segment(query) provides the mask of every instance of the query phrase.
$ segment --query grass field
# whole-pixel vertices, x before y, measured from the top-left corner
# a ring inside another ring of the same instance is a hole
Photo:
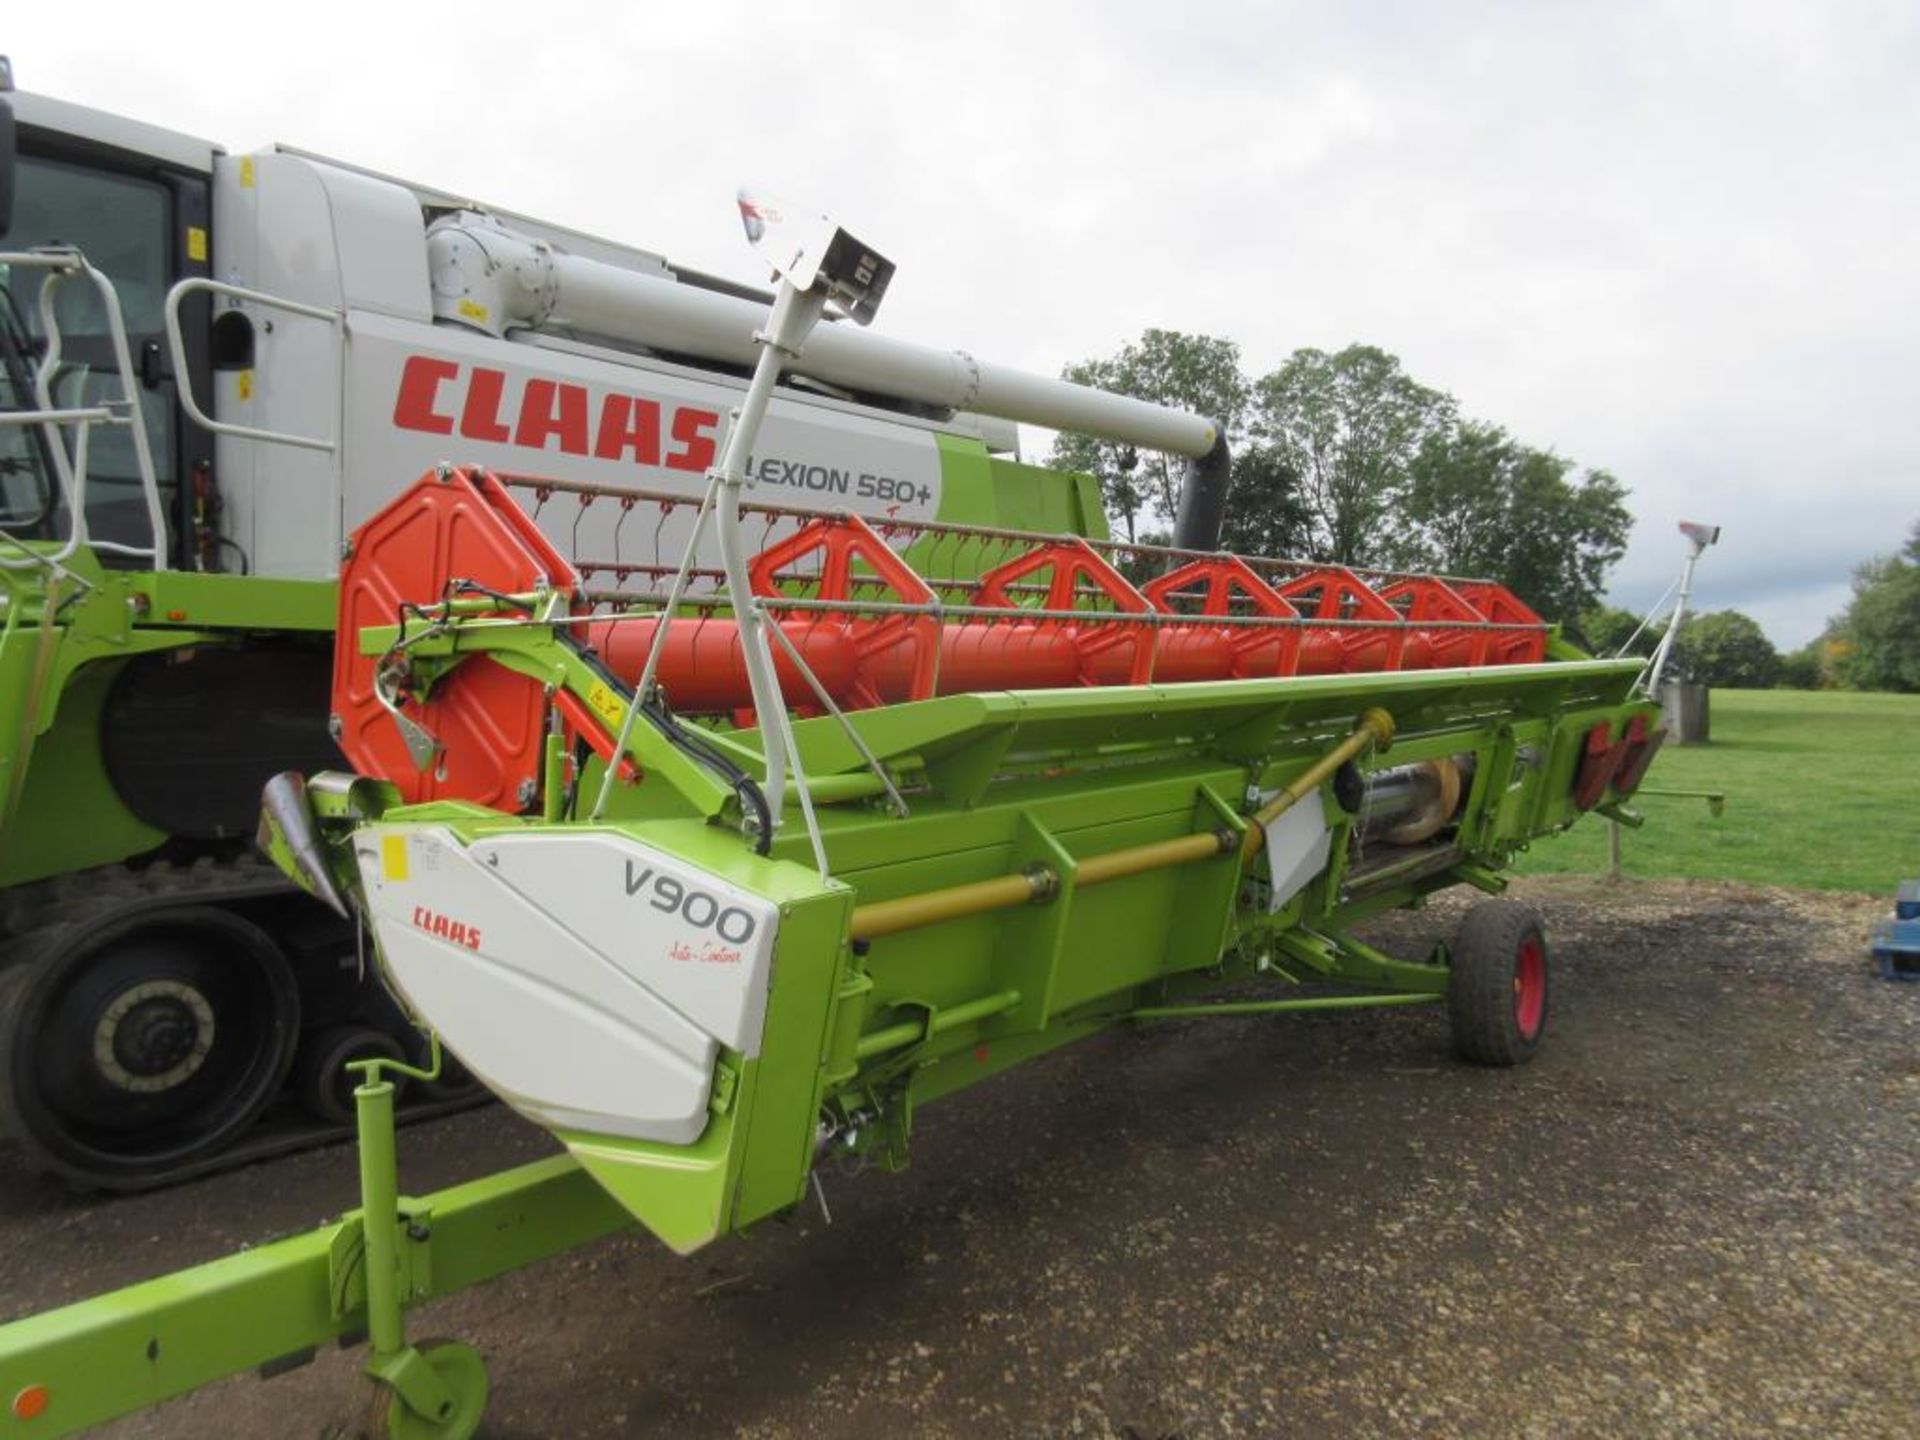
[[[1645,827],[1624,834],[1624,870],[1628,875],[1697,877],[1891,894],[1898,880],[1920,876],[1920,695],[1715,690],[1711,697],[1711,745],[1665,748],[1657,758],[1634,806],[1648,817]],[[1516,865],[1520,873],[1602,872],[1606,865],[1606,824],[1589,818],[1567,835],[1539,842]],[[1667,787],[1726,791],[1726,813],[1713,819],[1704,800],[1647,793]]]

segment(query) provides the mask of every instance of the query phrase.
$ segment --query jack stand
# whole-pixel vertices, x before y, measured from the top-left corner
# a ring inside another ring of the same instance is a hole
[[[423,1348],[410,1345],[405,1339],[404,1300],[411,1292],[412,1248],[429,1237],[424,1217],[410,1204],[405,1214],[398,1193],[394,1109],[395,1087],[385,1070],[428,1082],[438,1077],[442,1063],[437,1035],[431,1037],[431,1064],[424,1070],[383,1058],[352,1063],[347,1067],[364,1076],[355,1093],[360,1166],[367,1325],[371,1353],[363,1370],[374,1383],[368,1428],[374,1436],[402,1440],[467,1440],[475,1433],[485,1408],[488,1387],[484,1361],[472,1347],[453,1341],[428,1342]],[[400,1242],[403,1232],[410,1245],[404,1253]],[[409,1274],[403,1288],[403,1266]]]

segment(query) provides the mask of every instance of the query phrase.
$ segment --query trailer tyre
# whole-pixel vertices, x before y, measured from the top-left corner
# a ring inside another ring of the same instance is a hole
[[[1512,901],[1485,901],[1470,910],[1458,929],[1449,954],[1448,1011],[1455,1051],[1461,1058],[1479,1064],[1509,1066],[1527,1062],[1539,1049],[1549,1018],[1551,994],[1549,954],[1541,921],[1534,909]]]

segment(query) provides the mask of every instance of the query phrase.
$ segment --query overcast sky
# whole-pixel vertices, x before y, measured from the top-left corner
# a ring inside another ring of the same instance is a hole
[[[1613,586],[1620,603],[1649,603],[1679,568],[1678,519],[1720,521],[1727,534],[1699,575],[1703,604],[1749,610],[1783,646],[1803,642],[1844,605],[1852,566],[1895,546],[1920,509],[1920,13],[1912,3],[1406,3],[825,5],[637,4],[228,6],[94,4],[14,7],[0,33],[20,85],[249,149],[279,139],[651,248],[691,266],[758,281],[731,202],[743,182],[826,208],[898,261],[881,328],[1051,373],[1160,326],[1233,337],[1256,376],[1302,345],[1379,344],[1476,415],[1624,480],[1640,524]]]

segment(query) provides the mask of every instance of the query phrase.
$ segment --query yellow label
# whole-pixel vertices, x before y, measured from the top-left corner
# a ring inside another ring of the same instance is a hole
[[[249,401],[253,398],[254,384],[254,373],[249,369],[244,369],[238,372],[237,379],[238,398],[243,401]]]
[[[205,262],[208,257],[208,235],[204,227],[190,226],[187,230],[187,254],[190,261]]]
[[[249,155],[240,158],[239,175],[239,184],[242,189],[250,189],[254,187],[255,181],[255,171],[253,158]]]
[[[479,324],[487,324],[490,314],[488,308],[471,300],[463,299],[458,304],[457,309],[462,317],[473,321]]]
[[[622,722],[625,712],[625,703],[615,692],[603,683],[596,681],[588,693],[587,700],[590,707],[610,728],[617,728]]]
[[[404,882],[409,878],[408,849],[406,836],[402,834],[389,834],[381,839],[382,878],[390,882]]]

